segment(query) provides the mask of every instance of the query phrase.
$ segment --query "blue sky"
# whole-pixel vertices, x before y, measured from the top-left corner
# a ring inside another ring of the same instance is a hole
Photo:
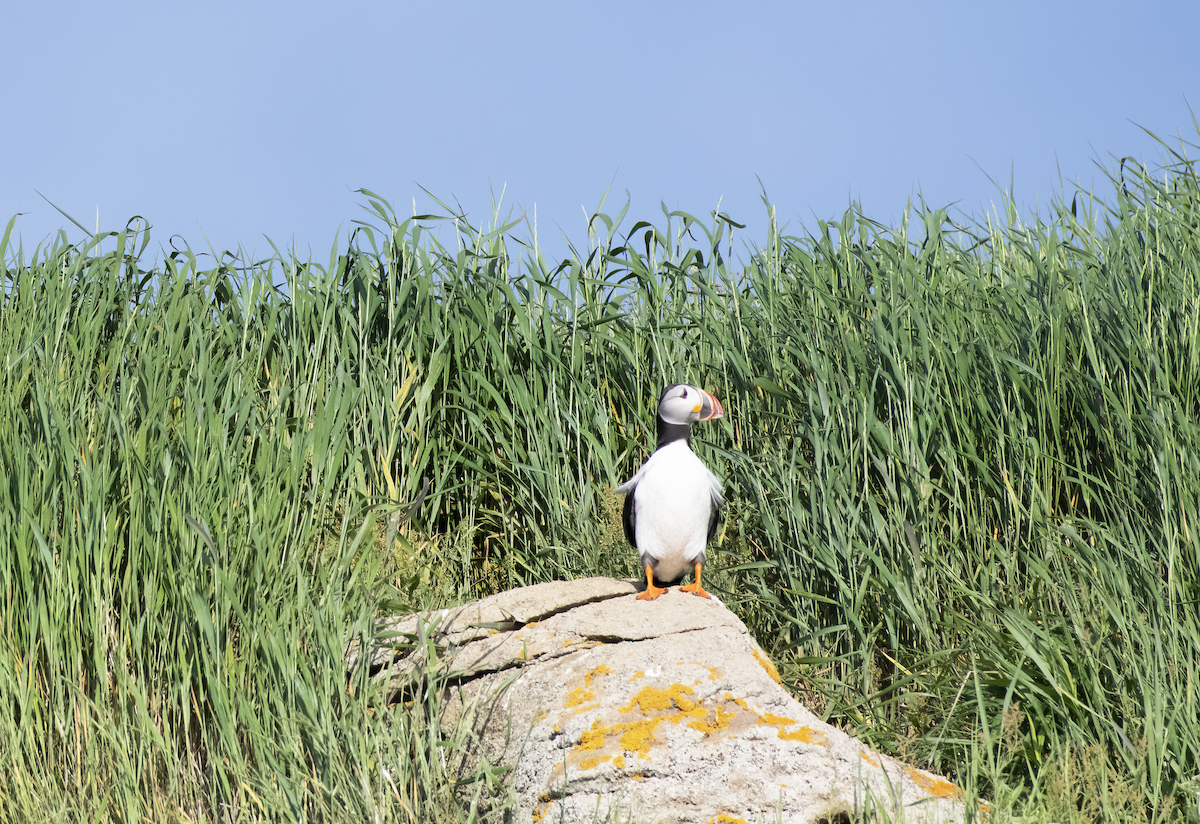
[[[489,3],[133,2],[85,3],[45,1],[6,9],[0,75],[4,80],[4,128],[0,130],[0,222],[20,212],[15,229],[28,250],[63,227],[74,241],[82,236],[38,192],[89,227],[118,230],[135,214],[149,219],[156,246],[178,233],[196,250],[237,248],[269,254],[265,237],[325,261],[338,233],[367,217],[358,188],[372,189],[407,214],[438,210],[421,187],[446,201],[457,199],[475,224],[489,219],[492,193],[504,192],[504,213],[537,215],[540,245],[552,258],[566,253],[562,235],[580,241],[586,217],[611,183],[607,212],[615,213],[630,193],[629,228],[636,219],[661,220],[660,202],[702,216],[719,205],[755,239],[766,235],[759,180],[793,233],[841,215],[852,198],[875,220],[895,222],[911,196],[978,216],[1012,180],[1017,202],[1028,211],[1076,185],[1110,191],[1097,166],[1127,155],[1156,164],[1164,154],[1140,126],[1172,141],[1200,142],[1189,107],[1200,107],[1200,2],[921,2],[899,3],[523,2]]]

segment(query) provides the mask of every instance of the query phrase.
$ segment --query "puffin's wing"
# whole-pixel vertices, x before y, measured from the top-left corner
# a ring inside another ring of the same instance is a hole
[[[636,487],[632,487],[626,495],[623,506],[622,519],[625,537],[632,547],[637,548],[636,533],[636,512],[634,504],[635,491]]]
[[[645,466],[630,479],[616,488],[616,493],[625,495],[622,516],[624,534],[629,542],[636,550],[636,511],[634,503],[635,490],[645,471]]]
[[[712,486],[710,490],[710,509],[707,540],[711,542],[715,537],[723,516],[725,505],[722,486],[716,478],[712,475]]]
[[[711,542],[715,537],[723,516],[723,508],[714,505],[711,509],[709,521],[709,526],[707,534],[707,541]]]

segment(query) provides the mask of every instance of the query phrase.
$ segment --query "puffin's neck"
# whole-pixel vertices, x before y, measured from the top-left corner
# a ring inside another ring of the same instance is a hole
[[[690,445],[691,424],[677,424],[667,423],[660,416],[657,420],[657,437],[656,450],[674,442],[681,440]]]

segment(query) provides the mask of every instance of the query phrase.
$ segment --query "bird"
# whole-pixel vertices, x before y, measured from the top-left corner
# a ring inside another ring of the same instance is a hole
[[[693,385],[673,384],[662,390],[657,410],[657,448],[639,470],[615,491],[624,495],[623,525],[625,537],[638,552],[648,587],[636,597],[640,600],[652,600],[667,592],[666,588],[694,569],[694,583],[680,588],[701,597],[712,598],[702,585],[701,572],[705,559],[707,542],[714,537],[725,505],[723,484],[691,450],[689,442],[692,422],[714,420],[724,416],[723,408],[715,396]],[[655,579],[666,586],[655,586]]]

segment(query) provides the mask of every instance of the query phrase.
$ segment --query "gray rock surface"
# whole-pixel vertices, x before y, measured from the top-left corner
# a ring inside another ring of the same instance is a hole
[[[774,666],[737,618],[717,599],[707,600],[673,589],[653,602],[636,601],[632,583],[594,578],[512,590],[457,609],[394,621],[392,630],[434,639],[441,648],[441,663],[458,673],[446,701],[444,722],[453,724],[466,711],[479,736],[479,753],[493,763],[514,766],[507,778],[518,797],[517,823],[617,821],[712,824],[857,820],[876,811],[895,821],[963,821],[962,793],[946,779],[881,755],[816,717],[783,689]],[[415,667],[420,652],[396,659],[389,650],[376,650],[373,659],[383,678]]]

